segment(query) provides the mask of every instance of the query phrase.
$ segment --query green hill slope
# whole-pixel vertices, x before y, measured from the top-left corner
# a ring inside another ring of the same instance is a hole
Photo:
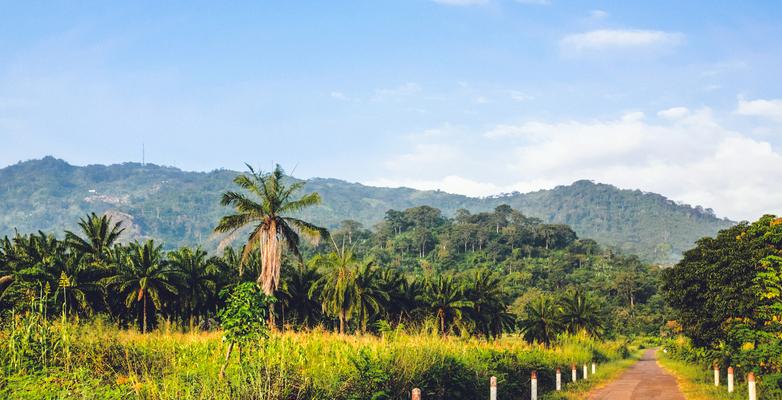
[[[20,232],[72,230],[78,218],[91,211],[108,212],[127,221],[132,237],[156,237],[169,245],[200,244],[207,248],[215,248],[218,239],[210,233],[216,222],[226,211],[218,203],[221,192],[231,187],[236,171],[188,172],[170,167],[129,163],[106,166],[102,165],[74,166],[50,156],[43,159],[23,162],[0,169],[0,235],[11,235],[17,228]],[[464,208],[473,212],[489,210],[503,203],[544,221],[571,225],[578,234],[638,255],[649,261],[672,263],[701,236],[712,235],[734,222],[717,218],[709,210],[677,204],[660,195],[620,189],[609,185],[580,181],[568,186],[525,194],[518,193],[488,198],[474,198],[437,191],[422,191],[406,188],[379,188],[333,179],[314,178],[307,182],[306,191],[319,191],[324,201],[322,205],[307,211],[304,216],[327,227],[336,226],[341,220],[352,219],[369,226],[381,220],[388,209],[400,210],[419,205],[428,205],[439,208],[447,215],[453,215],[457,209]]]

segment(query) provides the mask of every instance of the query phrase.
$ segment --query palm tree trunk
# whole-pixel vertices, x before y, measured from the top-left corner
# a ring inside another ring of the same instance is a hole
[[[344,334],[345,332],[345,319],[346,319],[344,310],[340,310],[339,317],[339,332],[340,334]]]
[[[439,314],[440,319],[440,323],[441,333],[444,338],[446,336],[445,325],[445,316],[443,311],[441,310]]]
[[[147,325],[147,297],[144,293],[143,298],[143,320],[142,333],[144,334],[146,333]]]

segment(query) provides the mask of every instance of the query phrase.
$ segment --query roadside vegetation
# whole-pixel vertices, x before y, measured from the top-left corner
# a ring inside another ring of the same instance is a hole
[[[711,372],[711,366],[718,363],[723,371],[729,366],[734,366],[737,380],[742,382],[750,371],[758,377],[759,397],[765,399],[782,399],[782,219],[772,215],[767,215],[753,223],[742,223],[732,228],[721,231],[715,238],[704,238],[698,242],[696,248],[686,252],[683,260],[673,268],[664,272],[664,291],[673,311],[674,319],[666,325],[666,333],[672,338],[664,344],[670,356],[696,366],[694,370]],[[698,377],[694,372],[683,375]]]

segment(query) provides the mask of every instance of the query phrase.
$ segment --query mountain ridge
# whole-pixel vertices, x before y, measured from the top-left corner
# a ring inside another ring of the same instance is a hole
[[[43,158],[19,162],[0,169],[0,235],[12,235],[17,227],[20,232],[73,230],[79,218],[89,212],[113,212],[129,222],[138,237],[151,237],[176,246],[198,244],[213,250],[219,240],[210,232],[216,221],[229,210],[219,205],[219,194],[233,186],[231,180],[239,171],[216,169],[208,172],[184,171],[175,167],[129,162],[120,164],[75,166],[63,160],[48,156]],[[513,193],[476,198],[437,190],[378,187],[332,178],[315,177],[306,180],[305,191],[318,191],[324,199],[321,205],[303,212],[301,216],[328,227],[333,227],[346,219],[357,220],[368,227],[382,220],[386,210],[428,205],[439,208],[450,217],[461,207],[473,212],[488,211],[501,204],[507,204],[527,215],[540,218],[545,222],[569,224],[581,237],[588,237],[626,252],[636,254],[648,261],[669,264],[674,262],[702,236],[709,236],[735,223],[729,220],[717,218],[711,209],[678,203],[659,194],[616,187],[612,185],[585,180],[529,193]]]

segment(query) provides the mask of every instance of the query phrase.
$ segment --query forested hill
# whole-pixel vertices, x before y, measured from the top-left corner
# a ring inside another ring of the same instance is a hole
[[[218,240],[211,232],[217,221],[227,210],[218,204],[221,191],[231,188],[236,171],[188,172],[150,164],[128,163],[106,166],[102,165],[74,166],[52,157],[23,162],[0,169],[0,236],[39,230],[60,232],[64,229],[74,229],[76,221],[88,212],[108,212],[127,221],[130,234],[136,237],[150,237],[165,241],[170,246],[201,244],[207,248],[214,248]],[[710,210],[678,204],[660,195],[620,189],[609,185],[580,181],[568,186],[524,194],[518,193],[488,198],[474,198],[437,191],[422,191],[406,188],[379,188],[333,179],[314,178],[308,181],[305,190],[320,192],[324,204],[307,211],[304,216],[323,226],[332,227],[347,219],[356,220],[369,227],[382,220],[389,209],[401,210],[425,204],[441,209],[445,215],[452,216],[460,207],[475,212],[490,210],[501,204],[507,204],[529,216],[537,217],[547,222],[568,224],[580,235],[640,256],[648,261],[672,263],[700,237],[711,235],[734,223],[715,217]]]

